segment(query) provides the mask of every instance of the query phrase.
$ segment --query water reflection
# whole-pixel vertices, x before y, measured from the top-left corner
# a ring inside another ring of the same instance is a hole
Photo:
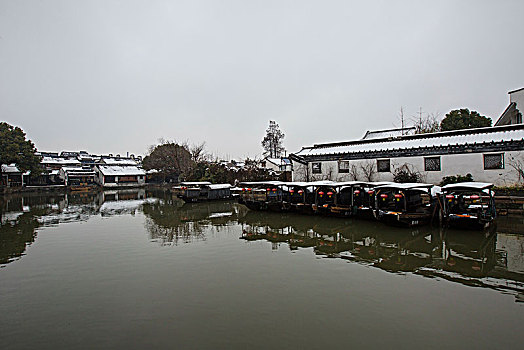
[[[23,195],[0,198],[0,267],[24,256],[27,247],[36,240],[38,228],[70,222],[86,221],[93,216],[105,218],[121,215],[144,214],[144,227],[150,240],[161,245],[174,245],[206,240],[208,229],[218,232],[233,227],[242,229],[241,238],[247,241],[269,241],[272,249],[286,248],[293,252],[302,249],[309,249],[319,258],[341,259],[353,263],[364,264],[392,273],[411,273],[428,277],[442,279],[471,286],[490,288],[514,294],[519,302],[524,300],[524,236],[519,233],[524,231],[523,218],[512,219],[500,218],[498,229],[486,233],[444,230],[427,226],[410,229],[387,227],[373,221],[369,221],[250,211],[245,207],[230,201],[185,204],[172,196],[170,192],[136,189],[130,190],[49,195],[45,194]]]
[[[415,229],[386,228],[374,222],[347,220],[256,212],[250,212],[238,220],[242,226],[242,239],[249,241],[264,240],[272,243],[272,249],[277,249],[284,243],[291,250],[302,248],[312,248],[316,255],[331,258],[338,258],[379,268],[392,273],[413,273],[433,278],[439,278],[471,286],[491,288],[515,294],[518,302],[522,300],[520,294],[524,293],[524,237],[515,234],[493,231],[485,233],[441,229],[428,226]]]
[[[143,205],[142,210],[146,217],[146,221],[145,226],[150,236],[150,239],[163,245],[175,245],[182,243],[205,240],[205,229],[210,226],[219,231],[224,227],[237,220],[239,216],[243,215],[247,209],[242,210],[243,206],[235,205],[230,201],[221,201],[198,203],[184,203],[176,199],[166,199],[153,203],[147,203]]]
[[[0,198],[0,267],[4,265],[18,259],[25,254],[26,247],[35,241],[38,228],[72,222],[86,221],[91,217],[97,215],[104,217],[127,214],[134,215],[142,204],[155,201],[163,197],[171,197],[163,192],[153,191],[147,191],[143,189],[129,189],[131,190],[109,191],[104,192],[100,191],[54,194],[35,193],[31,194],[19,194]]]

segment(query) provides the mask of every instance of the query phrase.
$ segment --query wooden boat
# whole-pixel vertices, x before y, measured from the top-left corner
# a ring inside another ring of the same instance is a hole
[[[409,183],[399,183],[379,186],[375,188],[375,215],[378,220],[387,224],[410,227],[428,224],[431,222],[435,213],[435,203],[431,189],[435,186],[431,184]]]
[[[494,194],[492,189],[494,185],[490,183],[470,182],[465,182],[461,183],[451,184],[442,187],[442,193],[441,197],[442,205],[442,218],[444,225],[452,227],[481,230],[487,228],[492,225],[496,216],[496,212],[494,200]]]
[[[173,195],[179,197],[184,193],[187,188],[199,188],[200,186],[207,185],[211,185],[211,182],[197,181],[199,182],[182,182],[178,185],[172,187],[172,191]]]
[[[196,202],[214,200],[222,200],[231,198],[231,184],[205,184],[203,185],[196,185],[186,186],[182,187],[182,193],[178,196],[186,202]]]
[[[238,202],[245,205],[252,210],[266,210],[270,209],[274,211],[280,211],[281,206],[282,190],[279,186],[283,184],[281,181],[261,181],[259,182],[244,182],[240,183],[242,190],[238,198]]]
[[[329,181],[321,181],[315,182],[313,184],[315,196],[315,201],[312,206],[315,213],[323,215],[331,214],[331,207],[336,204],[337,185],[335,182]]]
[[[359,218],[364,219],[375,219],[375,209],[376,203],[375,192],[375,188],[381,186],[392,184],[391,182],[361,182],[363,183],[358,183],[352,186],[353,192],[353,199],[354,215]]]
[[[313,210],[312,205],[314,202],[315,195],[313,190],[313,186],[308,182],[292,182],[287,184],[287,190],[288,194],[286,200],[285,206],[289,206],[291,211],[307,214],[313,214]]]
[[[358,203],[361,198],[364,194],[362,193],[364,189],[363,188],[367,183],[355,181],[350,182],[346,182],[337,184],[337,190],[336,199],[334,204],[330,206],[330,211],[333,216],[344,217],[354,216],[356,213],[356,208],[355,203],[359,204]]]

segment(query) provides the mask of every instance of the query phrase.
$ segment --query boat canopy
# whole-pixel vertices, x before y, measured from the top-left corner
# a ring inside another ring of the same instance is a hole
[[[198,186],[211,185],[211,182],[181,182],[180,184],[183,186]]]
[[[491,188],[495,185],[491,183],[473,182],[462,182],[460,183],[449,184],[442,187],[443,192],[444,191],[465,190],[476,190],[480,191]]]
[[[212,190],[225,189],[231,189],[232,186],[229,184],[210,184],[212,185],[207,185],[205,186]]]
[[[377,186],[376,189],[391,189],[410,190],[427,190],[435,186],[433,184],[415,183],[392,183],[385,185]]]

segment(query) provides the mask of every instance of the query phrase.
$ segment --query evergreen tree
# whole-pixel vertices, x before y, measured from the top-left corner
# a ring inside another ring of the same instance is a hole
[[[40,174],[42,170],[40,162],[41,159],[35,154],[36,149],[32,141],[26,139],[26,135],[21,128],[13,126],[5,122],[0,122],[0,177],[1,175],[1,165],[8,165],[14,163],[18,167],[20,171],[24,172],[29,170],[33,174]]]
[[[469,111],[469,109],[461,109],[459,110],[453,110],[448,113],[441,123],[441,131],[446,131],[462,129],[477,128],[484,127],[488,127],[492,125],[492,121],[491,119],[481,115],[475,111]]]
[[[280,158],[285,149],[282,144],[283,140],[285,136],[281,131],[278,124],[274,121],[270,121],[268,129],[266,130],[266,134],[261,143],[264,150],[264,155],[270,158]]]

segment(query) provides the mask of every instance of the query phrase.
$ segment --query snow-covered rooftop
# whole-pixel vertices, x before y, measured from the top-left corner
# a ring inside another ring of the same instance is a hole
[[[327,144],[320,144],[309,147],[305,147],[295,154],[299,156],[312,156],[332,154],[363,153],[363,152],[403,150],[436,147],[444,147],[457,145],[488,144],[493,142],[524,141],[524,125],[513,125],[510,127],[505,126],[486,128],[471,129],[449,132],[443,132],[427,134],[404,136],[392,139],[362,140]]]
[[[100,161],[103,163],[109,165],[122,165],[120,166],[130,165],[135,166],[139,164],[134,160],[133,159],[113,158],[104,158]]]
[[[43,157],[41,161],[42,164],[59,165],[80,165],[81,163],[79,160],[75,159],[70,159],[59,157]]]
[[[223,189],[227,189],[233,187],[229,184],[210,184],[212,185],[208,185],[209,189],[214,190]]]
[[[465,189],[472,189],[481,190],[493,187],[494,186],[492,183],[472,182],[460,182],[462,183],[457,183],[445,185],[445,186],[441,188],[444,190]]]
[[[20,171],[16,165],[15,164],[5,165],[7,164],[2,164],[1,167],[1,172],[4,173],[20,173]]]
[[[101,173],[105,176],[135,176],[146,175],[146,172],[142,169],[135,166],[117,166],[103,165],[99,165],[98,167]]]
[[[368,131],[366,133],[363,137],[362,139],[370,139],[385,138],[396,137],[415,134],[415,127],[409,127],[405,128],[401,128],[384,130]]]

